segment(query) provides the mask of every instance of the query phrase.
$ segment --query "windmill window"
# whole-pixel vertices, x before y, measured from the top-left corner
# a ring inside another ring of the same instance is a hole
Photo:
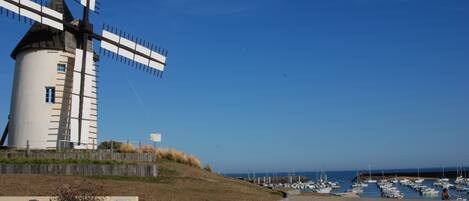
[[[60,72],[65,72],[66,68],[66,65],[64,64],[58,64],[57,67],[57,71]]]
[[[45,99],[46,103],[49,103],[54,104],[55,102],[55,87],[46,87],[46,94]]]

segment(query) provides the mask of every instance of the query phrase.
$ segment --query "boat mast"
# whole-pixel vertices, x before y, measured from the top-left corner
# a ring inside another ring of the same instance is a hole
[[[443,165],[442,168],[442,177],[445,178],[445,170]]]
[[[420,176],[419,167],[418,170],[418,178],[420,181]]]
[[[371,181],[372,180],[371,173],[371,164],[369,164],[369,180]]]

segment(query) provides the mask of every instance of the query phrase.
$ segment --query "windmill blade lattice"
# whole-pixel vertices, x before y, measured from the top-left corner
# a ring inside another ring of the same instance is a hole
[[[56,11],[47,7],[37,3],[30,0],[0,0],[1,13],[3,14],[3,8],[7,10],[5,14],[9,15],[10,11],[12,15],[19,15],[42,24],[44,24],[59,30],[64,30],[63,19],[63,14]]]
[[[94,36],[99,40],[101,40],[101,48],[100,52],[104,51],[104,55],[114,58],[119,59],[125,63],[130,64],[146,71],[152,74],[156,74],[161,77],[166,65],[166,58],[168,54],[168,51],[160,47],[154,46],[156,45],[151,45],[141,39],[136,39],[136,38],[114,28],[107,26],[103,26],[103,30],[102,35],[98,36]]]

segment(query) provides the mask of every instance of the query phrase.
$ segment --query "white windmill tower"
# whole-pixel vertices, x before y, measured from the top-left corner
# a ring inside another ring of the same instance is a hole
[[[104,27],[101,35],[95,33],[89,19],[89,13],[97,8],[95,0],[81,0],[80,2],[84,7],[82,20],[74,19],[64,0],[51,0],[47,6],[28,0],[0,0],[0,12],[8,17],[22,21],[29,21],[34,23],[28,32],[13,51],[11,55],[16,62],[11,102],[9,121],[3,134],[0,139],[0,147],[4,144],[8,134],[8,147],[23,149],[28,147],[32,149],[59,149],[64,148],[87,149],[96,149],[98,133],[97,116],[97,103],[96,64],[98,57],[93,50],[92,43],[93,39],[100,41],[103,55],[111,57],[132,65],[137,68],[161,77],[166,63],[167,51],[144,42],[120,31],[119,34],[114,28]]]

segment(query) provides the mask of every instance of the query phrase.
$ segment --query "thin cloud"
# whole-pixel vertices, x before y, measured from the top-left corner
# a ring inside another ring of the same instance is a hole
[[[126,77],[128,83],[131,90],[135,96],[138,102],[142,108],[142,109],[146,110],[146,108],[142,98],[141,97],[137,92],[134,86],[128,78]]]

